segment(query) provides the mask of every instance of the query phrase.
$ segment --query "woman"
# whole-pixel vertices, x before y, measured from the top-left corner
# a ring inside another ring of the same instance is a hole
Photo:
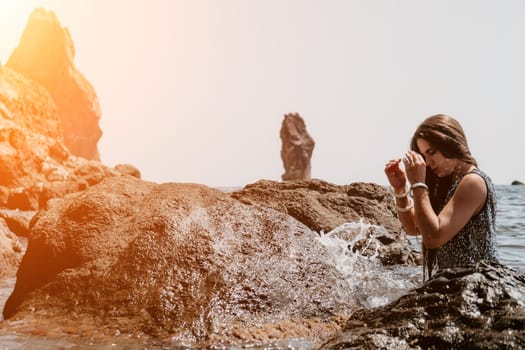
[[[466,265],[482,260],[497,261],[495,247],[495,235],[496,195],[493,184],[487,175],[477,168],[477,163],[470,152],[464,132],[460,124],[452,117],[445,115],[436,115],[426,119],[416,130],[411,141],[411,150],[406,153],[403,159],[390,160],[384,169],[395,197],[399,217],[407,233],[413,235],[421,234],[423,238],[424,276],[427,280],[439,269]],[[405,171],[399,166],[402,161]]]

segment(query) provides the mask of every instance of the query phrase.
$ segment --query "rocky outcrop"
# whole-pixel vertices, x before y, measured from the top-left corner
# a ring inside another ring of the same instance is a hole
[[[123,174],[126,174],[140,179],[141,178],[141,174],[139,169],[133,165],[131,164],[118,164],[116,165],[115,165],[114,169]]]
[[[313,230],[319,232],[327,232],[347,222],[356,222],[363,218],[372,224],[384,226],[388,231],[399,234],[402,228],[397,216],[392,196],[383,186],[371,183],[355,183],[347,185],[337,185],[318,179],[286,182],[280,182],[269,180],[261,180],[246,186],[242,189],[231,193],[232,197],[246,204],[255,204],[267,207],[289,214],[306,225]]]
[[[84,124],[70,118],[65,123],[63,116],[68,115],[84,117],[82,104],[91,104],[94,110],[98,109],[97,99],[88,83],[86,92],[80,93],[75,85],[81,86],[83,79],[72,65],[73,49],[68,33],[59,26],[55,15],[38,9],[32,15],[20,44],[11,57],[7,66],[0,65],[0,208],[18,210],[0,210],[0,276],[14,276],[22,253],[18,236],[28,236],[30,220],[35,210],[45,207],[49,199],[63,196],[69,193],[81,191],[109,177],[126,175],[131,172],[139,172],[128,167],[125,172],[111,169],[99,162],[72,155],[64,142],[76,138],[63,126],[70,122],[81,127],[78,131],[84,132]],[[86,96],[87,101],[79,102],[79,95]],[[93,143],[95,150],[99,135]],[[67,107],[68,102],[76,106],[71,108]],[[23,75],[10,67],[23,71]],[[85,138],[80,134],[79,139]]]
[[[60,324],[66,315],[72,324],[91,322],[99,325],[97,331],[110,325],[121,333],[138,334],[152,334],[159,338],[168,337],[186,342],[238,342],[287,336],[320,339],[335,331],[344,318],[338,317],[357,309],[357,303],[342,275],[327,260],[328,252],[309,228],[287,215],[265,207],[244,205],[221,191],[194,184],[154,184],[126,176],[110,178],[81,192],[49,201],[47,209],[38,212],[29,235],[27,251],[20,265],[15,288],[4,309],[5,317],[21,320],[29,329],[37,323]]]
[[[315,143],[313,139],[308,133],[303,119],[296,113],[291,113],[284,116],[280,132],[280,136],[282,143],[281,156],[285,170],[285,172],[282,176],[282,181],[291,180],[311,179],[311,158]]]
[[[7,67],[3,67],[0,71],[0,125],[4,130],[8,127],[18,126],[21,130],[29,130],[44,137],[60,141],[63,139],[63,131],[60,119],[57,113],[57,109],[53,99],[47,90],[38,84]],[[13,135],[11,138],[11,146],[16,149],[20,136]]]
[[[4,220],[0,218],[0,278],[7,276],[13,276],[17,269],[21,259],[23,251],[23,248],[21,243],[15,234],[10,231],[7,225]]]
[[[0,218],[4,220],[5,223],[10,231],[18,236],[23,237],[27,237],[29,232],[30,222],[35,213],[34,211],[4,210],[0,210]]]
[[[0,163],[0,208],[6,208],[26,210],[35,210],[45,206],[48,199],[62,196],[68,193],[79,191],[99,182],[106,177],[122,175],[132,171],[130,165],[125,173],[108,167],[99,162],[72,155],[64,144],[62,124],[54,100],[45,88],[8,67],[3,67],[0,73]]]
[[[76,68],[74,64],[75,48],[68,29],[62,27],[55,14],[42,9],[37,9],[31,15],[18,46],[11,55],[6,66],[41,84],[49,91],[56,105],[63,135],[63,141],[72,154],[89,159],[99,160],[99,155],[97,143],[102,134],[98,124],[101,114],[97,96],[92,86]]]
[[[480,263],[470,267],[443,270],[428,282],[392,303],[383,307],[357,311],[350,318],[342,333],[325,344],[321,349],[525,349],[525,275],[503,266]]]
[[[356,183],[340,186],[316,179],[299,181],[281,182],[262,180],[246,186],[242,189],[231,193],[232,197],[246,204],[268,207],[287,214],[295,218],[313,230],[320,233],[326,233],[348,222],[358,222],[362,220],[369,224],[384,227],[387,232],[381,231],[371,231],[368,235],[377,238],[370,241],[357,242],[353,249],[366,249],[360,253],[367,255],[379,249],[383,264],[417,264],[420,258],[410,247],[397,215],[391,194],[382,186],[371,183]]]
[[[512,181],[511,185],[524,185],[524,183],[518,180],[513,180],[515,181]]]

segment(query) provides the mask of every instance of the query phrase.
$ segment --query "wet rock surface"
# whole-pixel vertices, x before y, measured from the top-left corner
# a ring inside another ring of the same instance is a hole
[[[296,113],[285,114],[280,131],[280,136],[282,144],[281,152],[281,156],[285,170],[285,172],[282,176],[282,180],[298,180],[311,178],[311,158],[315,144],[314,140],[309,134],[306,128],[306,125],[302,117]]]
[[[343,332],[323,345],[321,349],[525,349],[525,275],[503,265],[480,263],[469,267],[443,270],[420,287],[390,304],[379,308],[356,311],[349,319]]]
[[[411,249],[396,212],[392,196],[383,186],[371,183],[355,183],[347,185],[336,185],[317,179],[281,182],[262,180],[246,186],[242,189],[231,193],[232,197],[246,204],[268,207],[285,213],[295,218],[313,230],[320,233],[326,233],[348,222],[357,222],[363,220],[372,225],[384,227],[387,231],[370,229],[368,237],[375,237],[372,241],[365,238],[351,249],[359,250],[363,254],[373,254],[378,250],[384,264],[416,264],[420,259],[420,255]]]
[[[34,323],[63,324],[65,319],[110,326],[125,334],[144,334],[188,341],[213,342],[215,338],[228,342],[262,339],[304,336],[321,339],[336,331],[345,319],[340,317],[356,309],[357,304],[341,274],[326,262],[327,250],[316,239],[316,233],[291,217],[268,208],[245,205],[223,193],[200,185],[182,184],[154,184],[131,177],[113,177],[78,193],[49,201],[47,210],[38,211],[29,234],[27,251],[20,265],[15,288],[4,309],[4,315],[11,320],[22,320],[29,327]]]
[[[363,218],[372,224],[384,226],[390,232],[397,234],[401,232],[402,228],[397,216],[391,194],[382,186],[371,183],[355,183],[347,185],[337,185],[318,179],[281,182],[267,180],[261,180],[246,186],[242,189],[231,193],[232,197],[246,204],[261,205],[289,214],[317,232],[327,232],[347,222],[356,222]]]

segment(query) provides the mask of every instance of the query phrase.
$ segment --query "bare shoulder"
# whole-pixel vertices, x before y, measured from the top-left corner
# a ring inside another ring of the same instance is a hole
[[[470,173],[465,175],[458,185],[456,192],[457,195],[462,197],[465,196],[470,200],[479,201],[484,201],[488,193],[487,186],[484,179],[476,173]]]
[[[477,189],[481,189],[483,188],[486,192],[487,187],[484,179],[479,175],[475,173],[468,173],[470,174],[466,174],[460,182],[459,186],[461,186],[467,188]]]

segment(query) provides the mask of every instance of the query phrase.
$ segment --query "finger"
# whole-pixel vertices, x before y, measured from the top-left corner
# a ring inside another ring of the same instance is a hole
[[[404,164],[406,165],[410,165],[412,161],[411,156],[409,152],[407,152],[403,158],[403,160],[402,158]]]
[[[396,159],[388,161],[386,165],[384,166],[387,167],[393,167],[398,165],[401,160],[400,158],[398,159]]]
[[[423,157],[418,153],[414,151],[409,151],[409,153],[407,157],[409,160],[410,164],[414,165],[418,164],[423,163],[425,162]]]
[[[419,153],[415,151],[411,151],[413,156],[414,157],[418,159],[422,159],[423,158],[421,153]]]
[[[412,150],[411,149],[408,153],[409,157],[413,160],[416,159],[419,154],[416,152]]]
[[[425,160],[421,154],[416,152],[412,151],[412,156],[413,162],[418,164],[423,163],[425,163]]]
[[[400,171],[399,161],[390,161],[392,162],[387,163],[385,167],[385,171],[387,171],[393,173],[399,171]]]
[[[385,173],[388,175],[395,175],[399,173],[400,171],[400,169],[396,167],[388,167],[386,168],[385,169]]]

